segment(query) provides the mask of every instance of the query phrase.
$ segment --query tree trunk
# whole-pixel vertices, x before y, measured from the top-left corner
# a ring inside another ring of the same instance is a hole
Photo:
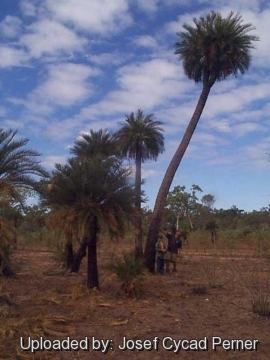
[[[135,219],[134,223],[135,227],[135,260],[143,258],[142,230],[141,208],[141,174],[142,154],[142,150],[140,146],[137,147],[136,155],[135,168],[136,166],[135,175]]]
[[[11,277],[15,275],[14,271],[11,266],[9,259],[7,257],[1,249],[0,247],[0,270],[3,275],[3,276],[7,277]]]
[[[191,231],[193,232],[194,229],[190,214],[189,210],[187,208],[186,212],[190,226]]]
[[[180,219],[182,215],[182,209],[181,212],[177,213],[176,219],[177,217],[176,226],[176,230],[179,230],[180,220]]]
[[[66,265],[67,269],[71,269],[74,263],[74,254],[73,250],[72,235],[71,233],[68,233],[66,239],[65,249],[66,261]]]
[[[93,216],[93,217],[90,222],[90,226],[89,231],[90,229],[90,235],[88,241],[88,269],[87,282],[87,286],[90,288],[95,288],[99,289],[99,278],[98,274],[97,257],[97,235],[99,227],[98,226],[98,221],[96,216]]]
[[[88,242],[88,238],[86,237],[84,237],[80,246],[76,254],[75,253],[73,264],[71,268],[71,272],[73,272],[78,273],[80,268],[81,262],[84,256],[85,258],[86,254],[86,250]]]
[[[160,227],[167,196],[174,177],[192,137],[197,125],[205,105],[213,83],[211,84],[206,82],[203,86],[203,88],[196,107],[191,119],[189,123],[182,139],[169,165],[165,174],[162,182],[156,199],[155,206],[153,212],[153,216],[149,228],[145,250],[145,263],[148,269],[153,272],[155,265],[155,245]]]

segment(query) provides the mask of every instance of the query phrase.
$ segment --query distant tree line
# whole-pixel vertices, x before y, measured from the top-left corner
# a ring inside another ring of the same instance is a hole
[[[198,194],[204,191],[197,185],[193,184],[189,192],[187,191],[185,186],[175,186],[173,190],[168,193],[164,214],[163,222],[170,226],[173,229],[178,229],[180,228],[189,232],[200,229],[205,229],[213,227],[223,230],[233,230],[241,228],[251,229],[265,229],[270,228],[270,206],[261,208],[260,210],[246,211],[233,205],[228,209],[218,209],[214,207],[215,201],[216,201],[214,195],[210,194],[204,194],[200,199]]]

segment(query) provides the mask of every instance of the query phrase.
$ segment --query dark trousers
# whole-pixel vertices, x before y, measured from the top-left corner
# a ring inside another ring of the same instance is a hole
[[[160,274],[164,274],[164,260],[163,256],[157,256],[156,265],[157,263],[157,273]]]

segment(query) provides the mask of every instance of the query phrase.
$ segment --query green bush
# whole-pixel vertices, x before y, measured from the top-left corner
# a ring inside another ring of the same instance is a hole
[[[121,283],[121,292],[126,296],[139,298],[142,294],[142,285],[144,272],[145,268],[142,261],[134,260],[133,254],[127,253],[123,253],[123,258],[114,260],[114,262],[110,264],[109,268],[116,274]]]

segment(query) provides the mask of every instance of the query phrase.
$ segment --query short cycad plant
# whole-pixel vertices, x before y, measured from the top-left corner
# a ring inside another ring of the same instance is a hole
[[[252,305],[253,312],[261,316],[268,317],[270,317],[270,307],[269,294],[267,295],[263,294],[259,294],[261,295],[257,297],[253,300]]]
[[[130,253],[123,253],[123,258],[114,260],[115,261],[110,264],[109,269],[113,271],[117,276],[120,281],[121,285],[120,284],[122,294],[127,297],[133,297],[137,298],[141,296],[143,291],[142,282],[143,284],[143,277],[145,268],[142,261],[134,259],[134,255]]]

